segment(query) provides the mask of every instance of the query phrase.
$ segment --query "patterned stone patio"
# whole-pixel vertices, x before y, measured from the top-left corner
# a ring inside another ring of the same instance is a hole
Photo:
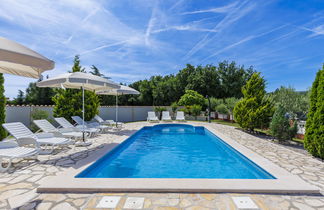
[[[103,134],[92,140],[93,144],[89,148],[79,147],[56,151],[55,155],[41,155],[38,157],[39,161],[32,160],[15,162],[14,166],[6,173],[0,174],[0,209],[55,209],[59,210],[72,209],[95,209],[99,201],[105,196],[121,197],[115,209],[123,209],[125,202],[128,198],[144,198],[144,202],[143,209],[237,209],[231,197],[243,196],[251,198],[257,205],[261,209],[299,209],[303,210],[320,209],[324,210],[324,196],[320,195],[301,195],[245,194],[221,193],[216,194],[167,193],[113,193],[79,194],[62,193],[54,194],[40,194],[35,191],[45,177],[53,176],[71,167],[81,159],[85,159],[106,144],[117,144],[121,142],[141,127],[148,124],[145,122],[127,123],[124,130],[119,132],[112,132],[108,134]],[[301,150],[278,144],[243,132],[233,127],[216,124],[212,124],[213,127],[243,145],[301,178],[307,182],[316,186],[324,193],[324,164],[323,162],[308,155]],[[193,124],[203,125],[204,123],[194,122]]]

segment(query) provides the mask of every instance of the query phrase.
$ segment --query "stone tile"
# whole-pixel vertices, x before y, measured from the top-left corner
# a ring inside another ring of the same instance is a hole
[[[8,200],[10,207],[14,209],[15,208],[22,206],[26,203],[30,201],[37,196],[36,191],[37,190],[33,190],[25,193],[10,197]]]
[[[64,203],[60,203],[56,205],[51,209],[53,210],[76,210],[76,208],[72,206],[68,203],[66,202],[62,202]]]
[[[53,204],[49,202],[43,202],[39,204],[35,207],[37,208],[35,209],[40,210],[50,209]]]

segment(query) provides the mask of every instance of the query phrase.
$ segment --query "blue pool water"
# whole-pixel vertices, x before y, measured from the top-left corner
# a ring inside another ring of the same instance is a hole
[[[203,127],[196,127],[188,125],[174,124],[163,124],[150,127],[144,127],[114,149],[76,176],[78,178],[191,178],[232,179],[275,179],[274,177],[247,158],[209,131]]]

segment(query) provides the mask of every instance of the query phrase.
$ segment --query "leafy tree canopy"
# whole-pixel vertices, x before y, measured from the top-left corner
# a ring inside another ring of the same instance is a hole
[[[184,106],[200,105],[201,107],[204,104],[205,100],[203,96],[197,92],[193,90],[186,90],[185,94],[181,97],[178,103],[179,105]]]

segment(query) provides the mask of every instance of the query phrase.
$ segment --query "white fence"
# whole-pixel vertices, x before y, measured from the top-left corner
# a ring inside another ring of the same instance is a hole
[[[37,109],[44,110],[48,112],[50,117],[53,118],[53,106],[6,106],[6,122],[21,122],[25,124],[25,125],[29,127],[31,123],[31,117],[33,110]],[[141,121],[146,120],[148,111],[151,111],[155,108],[152,106],[118,106],[118,121],[123,122]],[[110,119],[115,120],[115,115],[116,107],[112,106],[105,106],[99,108],[99,115],[104,119]],[[172,109],[169,107],[165,107],[169,110]]]

